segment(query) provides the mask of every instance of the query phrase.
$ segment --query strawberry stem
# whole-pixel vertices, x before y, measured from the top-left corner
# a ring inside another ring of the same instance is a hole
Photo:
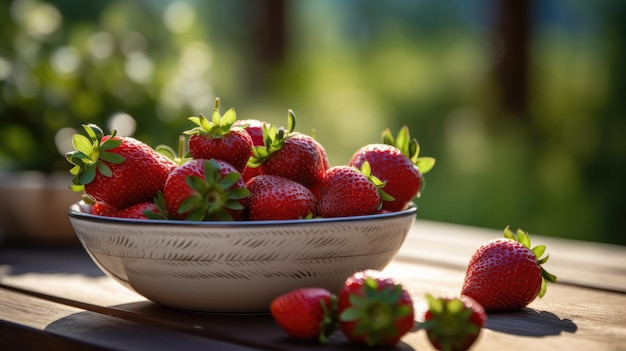
[[[429,307],[428,312],[430,315],[427,321],[421,324],[420,328],[426,330],[429,338],[433,344],[436,344],[438,349],[443,350],[462,350],[467,349],[466,344],[471,344],[480,332],[483,324],[477,325],[477,321],[472,321],[473,310],[469,307],[458,297],[452,298],[436,298],[427,293],[426,297]]]
[[[288,113],[287,130],[283,127],[278,128],[272,125],[264,124],[262,128],[263,134],[264,145],[256,146],[252,148],[253,153],[248,162],[247,161],[247,166],[253,168],[259,167],[260,165],[274,153],[282,148],[286,139],[291,135],[295,128],[296,122],[296,117],[294,112],[289,108]]]
[[[515,233],[511,231],[508,225],[504,230],[504,237],[511,240],[518,242],[531,251],[536,257],[539,265],[541,269],[542,281],[540,290],[538,295],[541,299],[544,296],[547,290],[547,284],[556,282],[557,278],[555,275],[548,273],[542,265],[548,261],[549,255],[544,256],[546,257],[540,257],[545,253],[546,247],[543,245],[539,245],[533,248],[531,246],[531,242],[530,237],[527,232],[526,232],[521,229],[517,229],[517,232]]]
[[[419,157],[420,149],[419,144],[415,138],[411,138],[409,129],[405,124],[399,131],[396,137],[393,136],[389,128],[384,129],[381,135],[381,137],[383,144],[391,145],[395,147],[414,164],[417,166],[422,175],[428,173],[434,166],[436,162],[435,158],[431,157]]]
[[[66,153],[66,157],[67,161],[74,165],[69,172],[74,176],[72,185],[70,188],[74,191],[79,192],[84,190],[84,185],[91,183],[96,178],[96,171],[107,177],[112,177],[112,172],[108,164],[120,164],[126,161],[124,157],[116,153],[110,152],[110,150],[122,145],[122,140],[118,138],[114,138],[117,132],[114,129],[110,135],[105,136],[101,128],[94,124],[82,125],[88,137],[80,134],[73,135],[72,140],[72,144],[75,150]]]
[[[364,289],[363,295],[353,294],[349,296],[350,306],[340,314],[339,319],[345,322],[356,322],[354,329],[354,335],[364,335],[369,346],[385,345],[385,337],[396,336],[399,332],[394,322],[408,315],[411,311],[411,307],[404,305],[400,303],[403,291],[401,285],[387,286],[383,288],[379,288],[378,283],[374,278],[366,278],[363,285]]]
[[[176,163],[176,164],[181,165],[188,161],[191,158],[186,154],[185,149],[187,142],[185,135],[184,134],[179,136],[178,142],[178,146],[177,151],[168,145],[162,144],[155,147],[155,151],[165,156]]]
[[[213,111],[210,120],[201,113],[197,116],[190,117],[187,119],[196,125],[194,128],[184,131],[183,134],[188,135],[196,135],[194,134],[205,135],[214,138],[219,138],[229,133],[233,125],[237,119],[235,109],[233,107],[223,114],[222,116],[219,111],[219,98],[216,98]]]
[[[245,198],[251,194],[245,187],[233,187],[241,177],[241,173],[234,171],[222,176],[220,166],[216,160],[212,159],[205,161],[204,166],[205,177],[190,176],[185,179],[186,185],[195,192],[183,201],[177,210],[179,214],[187,213],[186,219],[192,221],[214,220],[223,221],[232,221],[234,217],[226,210],[242,210],[243,206],[238,200]]]

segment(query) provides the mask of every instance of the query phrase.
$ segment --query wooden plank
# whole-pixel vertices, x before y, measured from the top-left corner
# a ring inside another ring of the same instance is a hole
[[[246,345],[262,345],[281,350],[299,349],[301,345],[288,338],[274,323],[269,315],[236,315],[193,313],[165,308],[146,301],[113,282],[107,277],[86,278],[55,274],[28,274],[3,278],[3,284],[41,293],[58,302],[70,304],[128,321],[140,323],[151,328],[173,330],[232,343],[242,342],[241,331],[245,330]],[[481,348],[516,349],[525,344],[524,349],[543,350],[559,349],[565,345],[575,345],[584,349],[605,350],[618,350],[620,345],[626,345],[626,315],[620,313],[614,306],[626,306],[626,294],[556,284],[551,286],[545,298],[534,302],[525,310],[515,313],[490,315],[488,327],[480,341]],[[426,307],[423,295],[428,292],[437,295],[456,295],[460,289],[464,275],[463,271],[453,267],[443,267],[398,261],[394,261],[386,270],[409,288],[415,302],[417,322],[421,321]],[[415,330],[403,340],[403,346],[421,350],[430,350],[424,331]],[[344,349],[347,345],[344,337],[337,333],[332,339],[331,345],[322,346],[320,350]],[[309,345],[306,349],[317,349],[315,345]],[[23,308],[30,308],[33,303],[27,303]]]
[[[562,239],[543,236],[530,232],[533,245],[542,244],[547,246],[547,252],[550,256],[550,260],[546,264],[546,269],[558,277],[560,283],[585,286],[596,288],[622,292],[626,293],[626,246],[621,246]],[[422,220],[418,219],[407,238],[396,258],[398,260],[417,261],[432,264],[455,267],[465,270],[471,256],[482,243],[492,239],[502,237],[502,230],[497,230]]]
[[[80,315],[81,327],[93,332],[102,324],[122,336],[136,328],[158,334],[163,330],[180,333],[166,338],[187,337],[252,347],[265,347],[277,350],[327,350],[353,348],[339,332],[333,335],[330,345],[323,346],[297,343],[276,326],[269,315],[222,315],[186,312],[161,307],[126,289],[100,273],[82,250],[12,250],[2,249],[0,253],[0,319],[4,321],[0,331],[13,330],[33,336],[32,340],[88,340],[90,345],[100,345],[79,333],[62,334],[59,330],[49,330],[46,326],[60,320],[67,321],[67,316],[57,311],[71,309],[70,315]],[[534,302],[525,310],[514,313],[490,314],[488,326],[475,349],[531,349],[536,350],[563,349],[623,350],[626,343],[626,317],[618,306],[625,306],[626,248],[622,247],[543,237],[531,233],[534,242],[549,245],[548,250],[552,257],[547,268],[560,277],[560,283],[551,285],[545,298]],[[460,289],[469,257],[481,243],[501,235],[501,231],[418,220],[396,259],[388,266],[387,271],[406,285],[414,298],[418,323],[425,309],[424,294],[456,295]],[[432,350],[424,332],[417,328],[404,338],[399,349],[418,350]],[[24,303],[15,305],[9,302],[19,297],[25,298]],[[15,320],[24,311],[34,311],[32,315]],[[37,320],[44,325],[29,325]],[[5,314],[14,318],[5,320]]]
[[[38,349],[55,350],[175,350],[221,350],[244,351],[252,350],[251,348],[200,337],[164,328],[158,328],[86,310],[52,302],[5,289],[0,289],[0,344],[3,350],[34,350]]]
[[[82,289],[75,282],[65,286],[66,276],[58,276],[54,278],[49,275],[31,275],[24,280],[14,279],[3,288],[10,294],[17,294],[22,297],[26,296],[25,302],[12,305],[21,310],[30,309],[33,303],[30,299],[38,298],[75,310],[80,310],[95,315],[102,315],[144,325],[147,329],[176,331],[234,345],[239,344],[247,347],[277,350],[330,350],[359,349],[357,345],[350,345],[343,335],[336,333],[332,336],[330,345],[318,345],[314,343],[303,343],[291,338],[276,325],[270,314],[224,314],[198,313],[168,308],[148,301],[140,297],[137,301],[126,299],[125,289],[107,277],[95,278],[82,280]],[[11,318],[13,322],[26,327],[43,330],[43,326],[50,324],[58,316],[48,317],[39,315],[46,312],[36,307],[21,318]],[[84,324],[92,324],[95,329],[103,322],[95,319],[79,321]],[[0,311],[5,310],[2,305],[2,300],[6,295],[0,284]],[[111,280],[112,286],[96,280],[101,280]],[[48,296],[42,292],[47,289],[54,292]],[[39,285],[33,289],[32,284],[38,281]],[[67,313],[61,312],[60,318],[64,318]],[[0,320],[5,319],[4,315],[0,312]],[[77,300],[68,299],[68,295]],[[118,301],[114,301],[118,297],[123,297]],[[82,306],[80,309],[73,306]],[[31,287],[28,291],[23,289]]]
[[[45,331],[26,327],[21,325],[12,323],[0,319],[0,349],[5,350],[37,350],[58,351],[69,351],[73,350],[90,351],[106,351],[106,348],[95,345],[91,345],[82,341],[69,339],[52,334]]]
[[[586,289],[575,286],[554,284],[549,287],[546,296],[531,303],[526,309],[516,312],[489,314],[487,326],[483,336],[479,340],[478,350],[554,350],[558,349],[579,350],[623,350],[626,343],[626,315],[619,306],[626,306],[626,294],[592,289]],[[395,261],[386,269],[408,288],[414,301],[417,322],[422,322],[427,306],[424,296],[427,293],[443,296],[458,296],[464,277],[464,272],[454,268],[446,268]],[[404,341],[419,350],[431,350],[424,333],[417,332],[409,335]]]

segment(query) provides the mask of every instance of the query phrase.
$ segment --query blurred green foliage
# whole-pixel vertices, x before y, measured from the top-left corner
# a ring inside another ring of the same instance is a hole
[[[130,133],[149,144],[176,144],[179,133],[191,126],[186,117],[211,111],[215,97],[220,96],[223,110],[235,106],[239,119],[254,118],[285,125],[288,108],[294,110],[298,118],[297,131],[314,134],[326,148],[332,164],[346,163],[358,146],[379,141],[381,131],[388,126],[394,133],[405,123],[420,143],[423,155],[437,158],[437,166],[427,175],[425,192],[418,202],[420,218],[501,229],[508,225],[544,235],[626,244],[626,207],[624,203],[626,171],[625,63],[626,3],[615,0],[593,2],[552,0],[533,3],[529,77],[530,93],[528,116],[513,118],[501,109],[493,68],[498,59],[490,21],[493,10],[489,1],[287,1],[287,49],[283,60],[269,64],[258,57],[258,4],[245,1],[138,1],[17,0],[0,2],[0,169],[68,170],[63,154],[82,123],[92,123]]]

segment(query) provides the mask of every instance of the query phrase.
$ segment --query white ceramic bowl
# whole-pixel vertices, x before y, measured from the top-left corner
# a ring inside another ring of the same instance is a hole
[[[220,222],[192,222],[157,220],[138,220],[103,217],[88,214],[88,207],[81,202],[70,206],[69,217],[78,238],[93,260],[106,274],[150,300],[166,306],[194,311],[244,313],[267,312],[272,298],[292,289],[309,286],[323,287],[337,293],[347,277],[355,272],[365,269],[382,270],[394,258],[415,220],[417,209],[413,207],[401,212],[354,217],[300,220]]]

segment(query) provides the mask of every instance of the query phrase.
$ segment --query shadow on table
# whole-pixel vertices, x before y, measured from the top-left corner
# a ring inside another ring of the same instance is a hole
[[[558,335],[564,332],[573,333],[577,332],[577,325],[572,321],[568,319],[562,319],[550,312],[526,308],[519,311],[509,312],[489,313],[486,328],[498,332],[524,336],[539,337],[554,335]]]
[[[328,343],[321,345],[315,341],[309,342],[297,340],[288,336],[272,319],[269,313],[238,314],[194,312],[165,307],[149,301],[142,301],[108,307],[103,310],[86,311],[70,315],[51,323],[46,329],[53,332],[82,329],[81,333],[98,332],[98,338],[115,338],[141,335],[142,337],[157,336],[159,346],[171,344],[176,339],[180,345],[192,346],[196,343],[224,343],[242,348],[316,350],[342,350],[363,351],[363,346],[352,344],[338,331],[329,337]],[[416,351],[411,345],[401,342],[395,347],[389,349],[381,348],[377,350]],[[135,340],[135,346],[139,348],[146,346]],[[152,346],[152,342],[143,340]],[[115,318],[119,322],[111,322]]]
[[[166,320],[170,328],[206,335],[220,340],[239,343],[253,347],[273,347],[279,349],[318,350],[330,351],[335,350],[363,350],[363,346],[351,343],[339,330],[330,335],[326,344],[320,344],[316,342],[300,341],[288,336],[273,320],[270,313],[220,313],[187,311],[163,306],[147,301],[143,301],[116,306],[114,308],[144,316],[159,324]],[[413,347],[401,341],[399,344],[392,348],[377,348],[377,350],[395,350],[416,351]],[[242,341],[241,330],[246,330],[245,341]]]
[[[350,343],[339,331],[329,337],[329,342],[323,345],[316,342],[299,341],[288,336],[272,319],[269,313],[234,314],[226,313],[211,313],[187,311],[166,307],[147,301],[142,301],[107,307],[100,307],[66,316],[55,321],[47,326],[46,330],[53,333],[85,335],[92,339],[91,343],[105,345],[109,347],[125,345],[134,348],[156,347],[156,349],[179,349],[184,350],[207,349],[207,344],[212,344],[235,350],[265,348],[287,350],[332,351],[337,350],[364,350],[363,346]],[[409,345],[402,342],[393,348],[377,348],[377,350],[416,351]]]
[[[57,273],[80,274],[92,277],[97,277],[105,275],[93,262],[85,250],[80,247],[71,247],[57,248],[53,250],[43,247],[15,247],[10,249],[0,250],[0,274],[17,275],[29,273]]]

